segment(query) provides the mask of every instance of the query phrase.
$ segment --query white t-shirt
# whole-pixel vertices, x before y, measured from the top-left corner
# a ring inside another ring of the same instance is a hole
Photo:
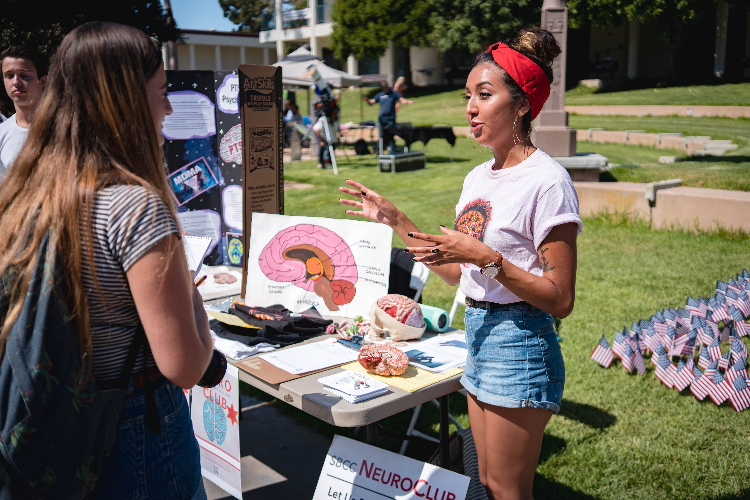
[[[15,114],[0,124],[0,182],[5,177],[8,168],[13,162],[18,154],[26,139],[28,134],[28,129],[20,127],[16,122],[16,116]]]
[[[542,265],[536,251],[553,227],[566,223],[576,222],[579,234],[582,229],[577,195],[568,172],[563,167],[538,148],[534,153],[514,167],[493,171],[494,159],[478,166],[467,175],[456,210],[455,229],[471,235],[500,252],[504,259],[524,270],[538,276],[542,276]],[[522,300],[493,278],[488,278],[483,275],[480,268],[472,264],[461,264],[460,289],[471,299],[505,304]]]

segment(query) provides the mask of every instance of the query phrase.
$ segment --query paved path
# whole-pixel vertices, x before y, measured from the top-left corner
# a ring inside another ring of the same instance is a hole
[[[594,106],[565,106],[565,111],[582,115],[609,115],[632,116],[680,116],[707,117],[750,118],[750,106],[715,106],[655,105],[613,105],[609,106],[601,105]]]

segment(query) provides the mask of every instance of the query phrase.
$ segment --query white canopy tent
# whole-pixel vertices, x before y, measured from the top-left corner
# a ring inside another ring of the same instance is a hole
[[[284,85],[295,85],[305,87],[310,87],[315,85],[311,77],[303,78],[303,75],[311,64],[314,64],[323,79],[334,87],[339,88],[358,85],[362,82],[360,77],[337,70],[326,65],[317,57],[304,47],[301,47],[291,53],[284,59],[274,64],[274,66],[282,67],[282,81]]]

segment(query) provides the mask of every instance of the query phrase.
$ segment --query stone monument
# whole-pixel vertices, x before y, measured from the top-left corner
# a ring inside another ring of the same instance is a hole
[[[534,128],[534,144],[552,157],[567,157],[576,156],[576,131],[568,126],[568,114],[564,109],[565,80],[566,76],[567,38],[568,9],[565,5],[565,0],[544,0],[542,8],[541,28],[551,32],[562,50],[561,54],[553,62],[553,80],[549,97],[537,118]]]

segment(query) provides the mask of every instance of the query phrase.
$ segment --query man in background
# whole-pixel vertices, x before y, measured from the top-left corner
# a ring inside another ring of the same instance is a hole
[[[47,79],[47,64],[35,50],[26,46],[10,46],[0,54],[0,62],[5,89],[8,95],[13,102],[16,113],[0,124],[0,180],[4,177],[7,170],[14,161],[25,141],[41,98]]]
[[[383,140],[383,144],[388,143],[388,147],[391,154],[395,154],[395,144],[393,135],[387,131],[387,128],[396,124],[396,103],[407,104],[412,104],[417,101],[407,100],[401,96],[401,94],[391,88],[387,81],[380,81],[381,92],[377,93],[372,99],[364,99],[370,105],[378,103],[380,106],[379,119],[379,137]]]

